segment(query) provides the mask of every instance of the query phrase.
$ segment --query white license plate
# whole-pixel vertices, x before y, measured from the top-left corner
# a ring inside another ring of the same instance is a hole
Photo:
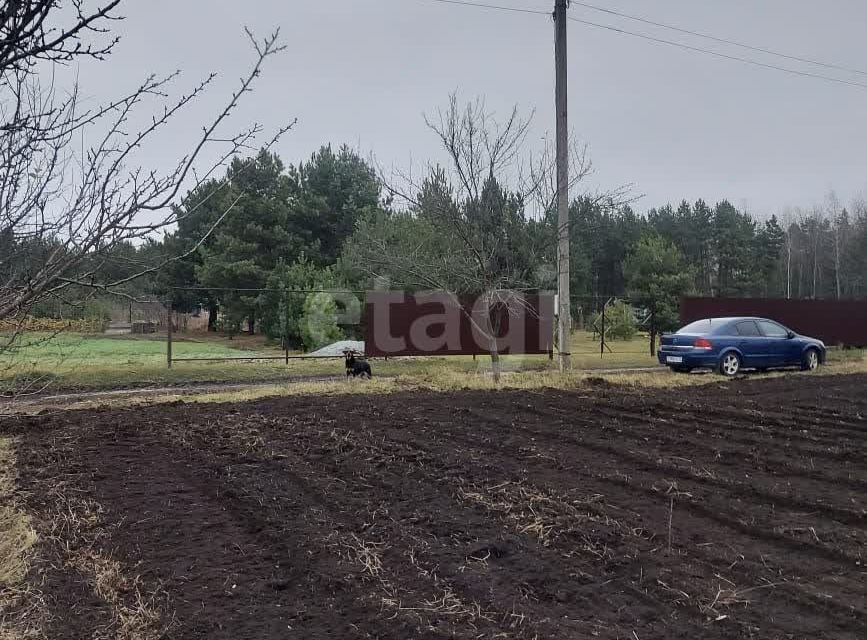
[[[683,358],[679,356],[668,356],[666,361],[670,364],[682,364],[683,362]]]

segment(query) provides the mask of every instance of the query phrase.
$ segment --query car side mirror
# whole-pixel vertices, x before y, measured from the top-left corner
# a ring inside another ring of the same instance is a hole
[[[794,332],[790,331],[787,334],[787,339],[791,339],[795,338],[796,334]]]

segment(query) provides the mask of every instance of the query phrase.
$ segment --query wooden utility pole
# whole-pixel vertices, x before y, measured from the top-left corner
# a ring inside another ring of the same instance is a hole
[[[171,370],[173,363],[173,306],[173,302],[171,298],[167,305],[167,316],[168,320],[167,325],[167,340],[166,344],[167,368]]]
[[[568,0],[555,0],[555,14],[556,104],[556,150],[557,172],[558,234],[558,281],[559,303],[558,349],[560,356],[560,370],[565,371],[571,367],[571,326],[569,204],[568,184],[569,180],[567,86],[567,16]]]

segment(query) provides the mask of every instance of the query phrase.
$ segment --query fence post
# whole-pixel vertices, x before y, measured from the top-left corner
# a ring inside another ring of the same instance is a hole
[[[172,349],[173,325],[173,303],[171,298],[168,303],[167,316],[168,321],[167,326],[167,368],[172,369],[172,356],[173,358]]]
[[[652,309],[651,309],[649,321],[650,323],[649,329],[650,328],[649,334],[650,338],[650,353],[651,357],[655,356],[655,344],[656,340],[655,325],[654,313]]]
[[[606,309],[607,303],[602,305],[601,318],[601,328],[600,357],[604,359],[605,343],[606,321]]]
[[[289,349],[287,332],[288,334],[288,308],[286,288],[285,289],[285,284],[281,286],[281,310],[282,340],[282,344],[285,354],[285,365],[288,366],[289,362]]]

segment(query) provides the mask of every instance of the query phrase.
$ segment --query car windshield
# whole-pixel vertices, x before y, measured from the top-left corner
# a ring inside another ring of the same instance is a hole
[[[714,329],[721,325],[719,322],[715,323],[710,319],[705,319],[693,322],[683,327],[676,332],[679,334],[708,334]]]

